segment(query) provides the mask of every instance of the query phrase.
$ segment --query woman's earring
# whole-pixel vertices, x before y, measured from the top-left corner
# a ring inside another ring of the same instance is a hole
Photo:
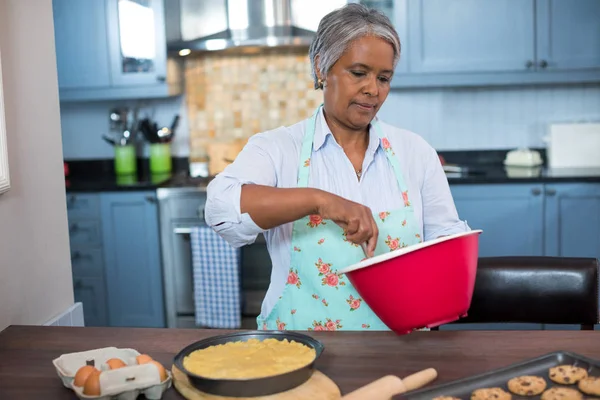
[[[318,81],[318,87],[321,89],[323,89],[324,85],[323,84],[323,80],[319,78]]]

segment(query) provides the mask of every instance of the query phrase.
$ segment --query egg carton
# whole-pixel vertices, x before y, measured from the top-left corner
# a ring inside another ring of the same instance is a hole
[[[52,361],[64,386],[74,391],[77,396],[81,399],[108,400],[133,400],[143,393],[148,400],[157,400],[162,398],[162,394],[172,386],[172,374],[165,368],[167,378],[161,383],[158,368],[152,364],[137,364],[136,357],[140,355],[136,349],[109,347],[80,352],[64,354]],[[92,365],[100,371],[99,381],[101,396],[91,396],[83,393],[83,387],[78,387],[73,384],[78,369],[86,365]],[[119,358],[128,366],[111,370],[105,362],[112,358]]]

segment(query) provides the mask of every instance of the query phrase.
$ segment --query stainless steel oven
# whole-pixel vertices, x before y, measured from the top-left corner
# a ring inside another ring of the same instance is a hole
[[[161,188],[156,191],[159,204],[161,246],[167,327],[172,328],[195,328],[195,316],[190,231],[192,227],[205,224],[203,213],[206,196],[205,188],[200,187],[179,187],[175,188]],[[242,255],[241,260],[242,278],[241,282],[243,303],[242,310],[243,328],[256,328],[255,318],[259,315],[262,302],[270,281],[271,263],[263,236],[259,235],[256,242],[241,249]]]

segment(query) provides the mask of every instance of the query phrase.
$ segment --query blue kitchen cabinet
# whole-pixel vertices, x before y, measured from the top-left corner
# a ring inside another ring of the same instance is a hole
[[[537,22],[536,26],[537,34],[537,68],[548,71],[575,70],[600,68],[600,0],[537,0],[536,4]]]
[[[566,0],[395,0],[384,1],[353,0],[374,6],[393,16],[392,20],[400,36],[402,47],[402,56],[391,84],[393,88],[488,86],[600,82],[600,26],[597,22],[600,17],[600,2],[593,0],[572,1]],[[394,10],[389,11],[391,3]]]
[[[479,257],[502,256],[536,256],[543,255],[544,205],[543,186],[535,184],[468,184],[466,185],[452,185],[451,189],[455,204],[460,218],[466,221],[472,229],[482,229],[483,233],[480,237]]]
[[[101,210],[103,227],[104,256],[107,294],[108,316],[110,326],[142,327],[164,327],[165,323],[162,274],[159,240],[158,213],[155,191],[101,193]]]
[[[534,0],[499,0],[492,1],[470,0],[410,0],[408,10],[409,32],[408,55],[411,73],[453,73],[516,71],[527,71],[529,65],[533,65],[535,50]]]
[[[600,183],[550,183],[545,185],[545,253],[549,256],[576,257],[594,257],[600,259]],[[543,329],[552,330],[576,330],[580,329],[580,325],[545,325]],[[594,330],[600,330],[600,324],[596,324]]]
[[[118,86],[145,85],[152,85],[166,80],[167,66],[165,28],[165,21],[164,0],[146,0],[142,1],[118,0],[106,0],[109,46],[111,57],[110,71],[113,85]]]
[[[60,101],[69,101],[134,99],[167,97],[182,94],[182,84],[181,63],[174,60],[167,60],[164,5],[163,0],[132,1],[128,0],[53,0],[55,40]]]
[[[104,326],[108,325],[106,295],[106,283],[104,273],[104,261],[102,251],[103,247],[102,236],[102,222],[100,216],[100,196],[96,193],[87,193],[85,194],[68,194],[67,199],[67,210],[69,229],[69,237],[71,253],[71,262],[73,283],[74,301],[82,303],[84,314],[84,326]]]
[[[371,8],[377,9],[386,15],[390,20],[394,26],[400,38],[401,44],[401,53],[402,55],[396,67],[396,74],[408,72],[408,60],[404,52],[404,40],[407,36],[408,28],[407,13],[408,7],[407,0],[348,0],[348,3],[359,3]]]
[[[567,183],[562,184],[545,184],[545,253],[549,256],[574,257],[594,257],[600,259],[600,183]]]
[[[107,316],[106,297],[105,282],[102,277],[74,277],[73,284],[74,298],[76,302],[81,302],[83,307],[84,321],[85,326],[107,326]]]
[[[79,88],[104,88],[110,85],[108,44],[106,18],[106,7],[103,1],[59,0],[53,0],[53,10],[55,34],[58,82],[60,90],[71,90]]]

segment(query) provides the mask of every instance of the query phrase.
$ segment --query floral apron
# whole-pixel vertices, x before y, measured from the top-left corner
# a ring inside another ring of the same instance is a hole
[[[362,299],[344,274],[338,273],[338,270],[361,261],[366,257],[361,247],[346,240],[343,229],[330,220],[322,220],[320,216],[312,215],[293,222],[291,266],[284,291],[268,316],[259,315],[257,319],[258,327],[267,330],[312,330],[316,331],[353,330],[389,330]],[[378,122],[374,119],[373,124],[387,157],[394,170],[403,198],[403,208],[380,212],[373,215],[379,229],[379,235],[375,255],[381,254],[421,242],[420,231],[402,174],[399,162],[392,149]],[[298,188],[308,186],[316,119],[320,106],[307,122],[305,134],[302,145],[299,171]]]

